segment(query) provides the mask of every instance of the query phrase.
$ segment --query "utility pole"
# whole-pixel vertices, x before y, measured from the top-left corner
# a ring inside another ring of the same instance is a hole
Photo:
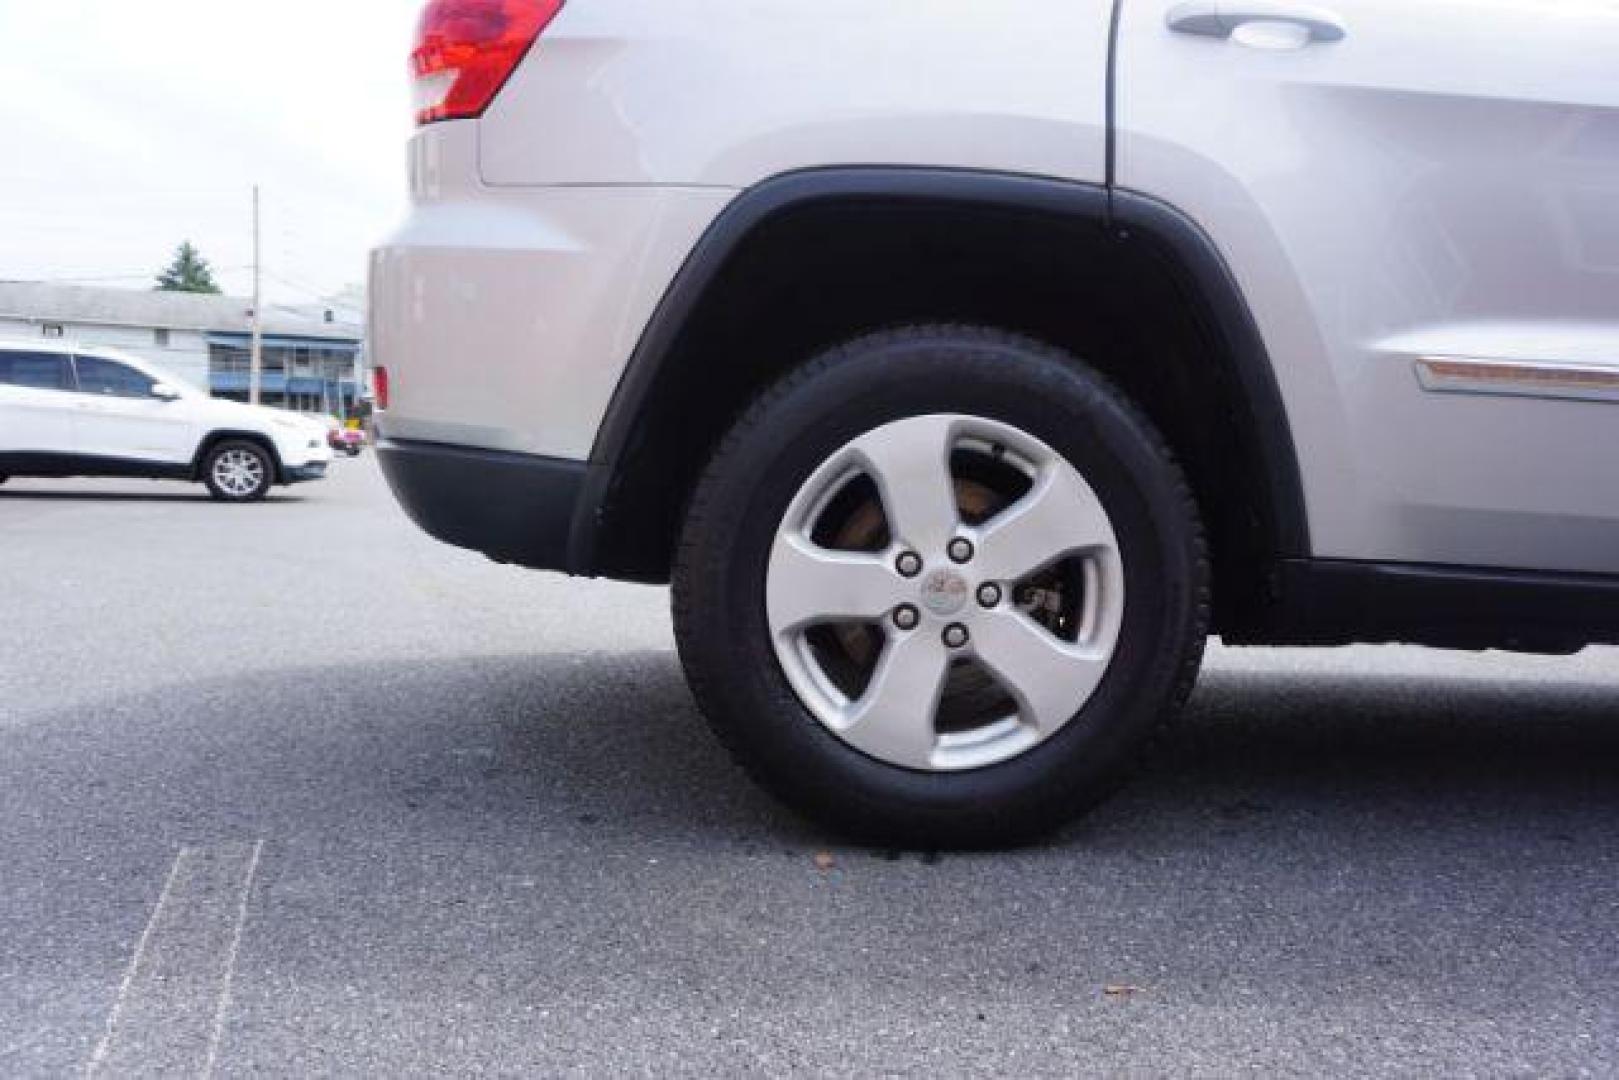
[[[253,186],[253,294],[251,319],[250,382],[249,391],[250,403],[256,406],[260,404],[262,376],[262,331],[261,308],[262,304],[261,259],[260,192],[258,184]]]

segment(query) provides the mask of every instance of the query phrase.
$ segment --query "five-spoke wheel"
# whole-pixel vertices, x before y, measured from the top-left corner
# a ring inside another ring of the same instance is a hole
[[[1101,682],[1117,642],[1126,597],[1116,535],[1100,500],[1074,467],[1042,441],[1006,424],[978,416],[939,414],[901,419],[857,438],[830,457],[802,486],[780,525],[767,568],[767,611],[777,657],[796,694],[817,718],[846,743],[882,761],[917,770],[963,770],[992,765],[1032,749],[1072,720]],[[859,527],[881,519],[881,530]]]
[[[1208,622],[1202,539],[1186,484],[1153,428],[1133,405],[1085,365],[1047,346],[987,329],[921,327],[859,339],[800,368],[745,414],[711,461],[692,498],[675,567],[675,614],[682,659],[704,714],[747,769],[792,805],[844,831],[877,842],[935,847],[995,844],[1025,839],[1056,826],[1110,790],[1192,683]]]

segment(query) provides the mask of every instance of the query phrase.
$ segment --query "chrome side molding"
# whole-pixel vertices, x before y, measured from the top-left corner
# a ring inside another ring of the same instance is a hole
[[[1449,356],[1428,356],[1417,359],[1415,366],[1418,379],[1423,388],[1431,392],[1533,397],[1537,398],[1619,403],[1619,366],[1546,361],[1515,361]]]

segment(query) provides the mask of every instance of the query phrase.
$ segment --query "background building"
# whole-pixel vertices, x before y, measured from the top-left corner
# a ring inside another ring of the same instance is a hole
[[[155,364],[217,397],[248,401],[251,333],[251,301],[215,295],[102,288],[27,282],[0,282],[0,337],[17,340],[48,339],[115,347]],[[302,411],[346,415],[357,409],[365,395],[362,365],[362,323],[358,312],[342,308],[285,308],[266,306],[262,322],[263,345],[262,404]]]

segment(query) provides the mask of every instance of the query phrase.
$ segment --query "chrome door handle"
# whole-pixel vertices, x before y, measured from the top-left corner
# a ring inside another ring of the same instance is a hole
[[[1288,0],[1188,0],[1171,9],[1166,16],[1167,27],[1175,32],[1220,38],[1230,38],[1245,26],[1253,24],[1271,24],[1294,28],[1301,34],[1298,44],[1338,42],[1347,35],[1342,20],[1332,11],[1313,5],[1293,3]]]

